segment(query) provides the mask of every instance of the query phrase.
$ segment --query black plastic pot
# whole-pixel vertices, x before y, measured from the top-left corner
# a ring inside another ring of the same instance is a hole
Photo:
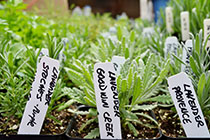
[[[77,116],[76,115],[71,119],[66,131],[66,139],[69,140],[73,139],[76,140],[83,140],[83,138],[74,138],[69,135],[69,131],[70,133],[74,127],[75,129],[76,125],[76,118]],[[94,108],[92,107],[87,106],[81,105],[83,106],[79,106],[78,109],[79,110],[86,111],[91,108]],[[158,129],[159,131],[160,137],[159,137],[155,139],[146,139],[149,140],[162,140],[163,136],[162,138],[162,133],[160,129]],[[151,111],[151,115],[155,120],[155,115],[153,111]],[[84,139],[87,140],[92,140],[90,139]]]
[[[210,138],[174,138],[166,136],[163,134],[163,139],[166,140],[210,140]]]
[[[6,93],[8,91],[5,89],[0,89],[0,93],[3,92],[1,93]]]
[[[58,135],[0,135],[0,140],[65,140],[65,133]]]

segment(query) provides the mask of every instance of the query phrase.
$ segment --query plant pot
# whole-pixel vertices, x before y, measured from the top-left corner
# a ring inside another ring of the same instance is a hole
[[[3,92],[1,93],[6,93],[8,91],[5,89],[0,89],[0,93]]]
[[[65,140],[65,137],[64,132],[63,134],[57,135],[0,135],[0,139],[3,140]]]
[[[210,138],[174,138],[166,136],[163,134],[163,139],[166,140],[199,140],[197,139],[202,140],[209,140]]]
[[[77,138],[73,137],[70,135],[71,131],[75,129],[76,131],[77,127],[76,129],[76,123],[77,115],[75,115],[70,121],[70,122],[66,131],[66,137],[68,140],[75,139],[79,139],[77,140],[81,139],[85,139],[83,138]],[[90,107],[82,105],[83,106],[79,106],[78,109],[78,110],[82,111],[80,110],[85,111],[86,111],[91,108],[92,108],[94,107]],[[161,140],[162,138],[162,131],[161,133],[160,129],[158,129],[159,137],[158,137],[153,140]],[[151,112],[151,116],[155,119],[155,115],[151,110],[150,114]],[[87,139],[85,140],[89,140],[91,139]]]

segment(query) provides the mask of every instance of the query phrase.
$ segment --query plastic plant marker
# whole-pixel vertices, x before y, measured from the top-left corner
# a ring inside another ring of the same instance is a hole
[[[32,86],[29,99],[26,105],[25,109],[18,132],[18,134],[39,134],[50,102],[58,77],[59,73],[59,65],[60,65],[58,60],[55,60],[44,55],[41,59],[40,63],[38,64],[37,69],[36,75],[33,84],[32,82]]]
[[[153,5],[152,1],[149,1],[148,4],[148,12],[149,14],[148,19],[149,21],[153,21]]]
[[[205,41],[210,33],[210,19],[205,19],[204,22],[204,41]],[[207,45],[206,47],[210,47],[210,38],[208,38]]]
[[[183,54],[182,61],[189,65],[190,64],[190,60],[189,60],[191,55],[192,55],[193,44],[192,40],[187,40],[185,44],[186,50],[184,47],[183,50]],[[187,65],[182,64],[181,69],[182,72],[186,72],[188,74],[190,71],[190,66],[185,66]]]
[[[166,15],[166,27],[168,32],[170,33],[174,32],[173,31],[172,27],[174,22],[173,20],[173,16],[172,7],[166,7],[165,11]]]
[[[100,136],[101,139],[120,139],[122,138],[121,133],[121,126],[120,119],[119,104],[118,95],[116,81],[116,77],[115,70],[113,64],[113,63],[108,62],[106,63],[99,63],[95,64],[94,69],[94,84],[96,100],[98,115],[99,124]]]
[[[112,59],[111,63],[112,62],[114,64],[114,68],[115,70],[117,75],[121,74],[120,73],[121,68],[123,64],[124,64],[126,60],[125,61],[125,57],[119,56],[113,56]]]
[[[37,65],[39,61],[40,63],[41,58],[44,56],[49,56],[49,50],[46,48],[42,48],[39,55],[37,61]],[[39,49],[36,49],[36,53],[38,53]]]
[[[176,109],[178,113],[180,120],[185,132],[187,137],[195,137],[193,138],[200,137],[198,138],[204,137],[202,138],[209,137],[210,139],[210,136],[204,117],[201,109],[195,92],[191,81],[188,77],[186,73],[182,72],[176,75],[175,75],[168,78],[169,90],[170,93]]]
[[[179,43],[177,37],[171,36],[173,37],[167,37],[166,41],[165,42],[165,46],[164,44],[165,48],[164,47],[165,56],[166,56],[170,53],[175,53],[173,54],[177,55],[177,50],[179,46]]]
[[[146,0],[140,0],[140,11],[141,19],[146,20],[144,19],[148,19],[148,1]]]
[[[64,51],[66,47],[66,46],[69,42],[68,38],[62,38],[63,46],[64,46],[60,52],[58,56],[58,60],[61,61],[59,62],[66,61],[66,57],[63,52],[64,52]],[[69,46],[69,50],[71,47],[72,46]]]
[[[88,5],[84,7],[83,10],[83,14],[86,16],[90,16],[91,14],[91,10],[92,12],[91,6],[88,6]]]
[[[181,29],[182,37],[182,41],[185,41],[189,39],[190,37],[189,32],[190,28],[189,19],[189,12],[185,11],[183,13],[182,11],[180,15],[181,17]]]

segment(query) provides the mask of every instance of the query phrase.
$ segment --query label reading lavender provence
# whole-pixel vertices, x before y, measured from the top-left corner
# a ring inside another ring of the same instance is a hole
[[[201,109],[195,92],[191,81],[188,77],[186,73],[182,72],[178,74],[170,77],[168,78],[169,90],[173,101],[177,111],[183,127],[187,137],[210,137],[209,132]]]

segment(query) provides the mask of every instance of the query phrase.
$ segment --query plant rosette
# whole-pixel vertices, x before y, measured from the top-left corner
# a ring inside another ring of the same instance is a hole
[[[87,112],[93,112],[91,113],[95,112],[90,110],[96,110],[96,108],[82,105],[80,106],[79,106],[76,112],[79,114],[76,114],[75,112],[75,116],[71,119],[68,127],[66,133],[67,138],[70,139],[100,139],[99,128],[98,124],[97,117],[93,117]],[[138,136],[134,136],[131,131],[130,133],[128,128],[126,128],[122,127],[122,139],[161,139],[162,135],[161,131],[157,128],[148,128],[141,125],[137,125],[136,128],[138,132]],[[153,112],[151,111],[150,111],[146,113],[151,114],[152,117],[155,117]],[[143,122],[148,123],[149,121],[145,119],[144,118]],[[143,118],[138,118],[141,119]]]

